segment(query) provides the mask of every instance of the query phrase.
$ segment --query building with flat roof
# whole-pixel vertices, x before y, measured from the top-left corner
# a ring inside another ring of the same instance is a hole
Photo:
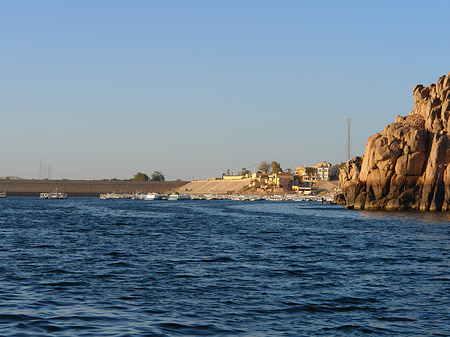
[[[301,179],[302,182],[312,183],[316,183],[318,181],[329,181],[331,177],[334,173],[333,165],[327,162],[323,162],[318,164],[315,166],[307,166],[295,167],[295,171]]]
[[[251,175],[252,181],[250,185],[251,187],[255,187],[259,186],[260,187],[279,188],[285,190],[291,189],[294,178],[291,172],[281,172],[279,173],[254,173]]]
[[[333,165],[327,162],[322,162],[324,163],[318,163],[317,166],[317,180],[320,181],[329,181],[331,177],[333,174]]]

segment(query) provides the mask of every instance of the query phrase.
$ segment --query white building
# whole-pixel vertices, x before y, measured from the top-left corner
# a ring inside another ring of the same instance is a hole
[[[333,168],[332,164],[325,162],[321,163],[318,163],[317,166],[317,180],[320,181],[329,181],[331,176],[333,175]]]

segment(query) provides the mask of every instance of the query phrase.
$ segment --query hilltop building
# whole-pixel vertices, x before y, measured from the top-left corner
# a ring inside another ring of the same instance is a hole
[[[334,173],[333,165],[327,162],[323,162],[318,164],[315,166],[306,166],[296,167],[295,170],[302,182],[309,183],[315,183],[318,181],[329,181]]]
[[[293,175],[291,173],[287,172],[282,172],[278,173],[273,173],[269,175],[268,180],[268,184],[269,184],[277,188],[282,188],[280,189],[286,190],[290,189],[292,186],[293,179]]]
[[[291,189],[293,181],[294,181],[294,177],[291,173],[287,172],[283,172],[279,173],[253,173],[251,176],[252,180],[250,186],[253,187],[263,187],[261,186],[272,188],[287,190]]]
[[[296,167],[294,172],[264,173],[260,172],[254,173],[247,173],[240,175],[230,175],[229,171],[220,178],[214,179],[225,184],[234,183],[239,184],[239,182],[247,182],[246,190],[252,189],[259,192],[266,193],[284,193],[292,191],[301,194],[312,194],[312,186],[319,182],[323,182],[330,181],[332,176],[334,175],[334,169],[331,163],[326,162],[322,162],[314,166],[306,166]]]
[[[295,167],[295,171],[300,178],[300,181],[306,183],[313,183],[317,182],[317,168],[315,167],[302,166],[300,167]]]
[[[317,177],[318,181],[329,181],[334,172],[333,171],[333,165],[327,162],[322,162],[324,163],[318,163],[317,166]]]

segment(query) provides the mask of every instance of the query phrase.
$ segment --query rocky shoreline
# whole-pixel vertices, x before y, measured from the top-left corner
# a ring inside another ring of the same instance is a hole
[[[352,158],[342,169],[339,178],[346,208],[372,210],[409,210],[432,211],[450,211],[450,71],[447,76],[440,77],[435,84],[428,86],[418,85],[413,89],[414,103],[414,109],[405,117],[397,116],[396,121],[390,124],[381,132],[369,137],[366,147],[364,156]]]

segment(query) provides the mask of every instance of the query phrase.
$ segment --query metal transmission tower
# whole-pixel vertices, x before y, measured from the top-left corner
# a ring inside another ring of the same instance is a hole
[[[348,117],[346,118],[347,122],[347,160],[348,162],[351,158],[351,124],[352,118]]]

